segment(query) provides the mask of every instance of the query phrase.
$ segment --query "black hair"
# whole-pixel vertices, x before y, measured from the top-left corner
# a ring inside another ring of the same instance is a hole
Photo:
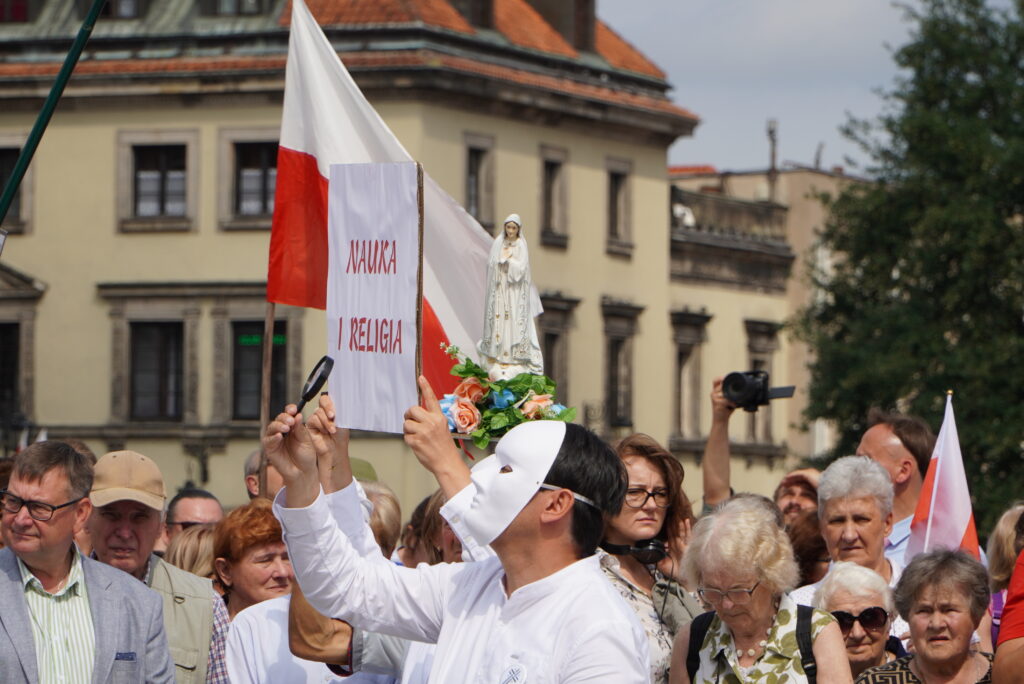
[[[177,494],[171,499],[166,508],[168,523],[176,522],[173,518],[173,512],[176,506],[181,500],[194,498],[199,499],[207,499],[219,502],[219,499],[209,491],[193,487],[186,487],[179,490]]]
[[[602,537],[606,518],[617,514],[622,507],[628,483],[627,472],[621,460],[607,443],[591,431],[576,424],[568,423],[560,449],[545,479],[545,483],[570,490],[593,501],[596,507],[576,500],[572,512],[572,536],[580,559],[594,554]]]

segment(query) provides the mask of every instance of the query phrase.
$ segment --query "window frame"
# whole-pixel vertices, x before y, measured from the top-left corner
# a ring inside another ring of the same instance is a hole
[[[489,232],[493,234],[495,225],[495,167],[494,136],[469,132],[464,134],[464,208],[472,216]],[[474,151],[479,152],[481,158],[477,173],[476,194],[478,198],[476,212],[472,211],[470,196],[472,192],[470,170],[470,160]]]
[[[604,324],[604,370],[605,374],[604,401],[605,429],[611,436],[619,431],[632,429],[634,418],[634,373],[635,363],[634,342],[638,329],[638,320],[645,307],[603,296],[601,305]]]
[[[546,246],[561,248],[567,248],[569,239],[568,166],[569,153],[566,149],[547,145],[540,145],[540,195],[539,199],[541,231],[541,243]],[[558,169],[557,177],[549,183],[548,176],[548,165],[557,165]]]
[[[607,204],[605,212],[606,228],[606,252],[611,255],[631,258],[634,247],[632,224],[632,202],[633,164],[631,160],[608,157],[605,166],[605,189]]]
[[[198,201],[200,174],[198,152],[199,133],[196,129],[183,130],[142,130],[122,131],[118,132],[118,182],[116,194],[116,201],[119,232],[187,232],[195,229]],[[139,146],[160,146],[165,145],[185,145],[185,212],[183,216],[136,216],[135,211],[135,148]]]
[[[238,167],[236,149],[236,143],[266,143],[279,147],[279,128],[263,127],[253,127],[235,128],[221,128],[218,132],[218,145],[219,149],[217,170],[218,220],[219,229],[225,231],[269,231],[272,224],[272,212],[260,215],[240,215],[235,212],[235,201],[237,194]]]
[[[134,320],[129,322],[129,400],[128,419],[132,422],[158,422],[177,423],[182,422],[185,414],[184,406],[185,382],[185,323],[181,320]],[[160,390],[157,394],[159,406],[154,415],[144,415],[137,412],[136,401],[138,391],[137,384],[137,356],[139,331],[144,327],[169,332],[173,329],[177,334],[177,349],[168,349],[166,343],[169,336],[162,336],[158,352]],[[169,392],[173,392],[177,407],[176,411],[170,411],[168,406],[164,405]],[[162,386],[172,374],[177,376],[175,390]],[[176,355],[177,371],[164,365],[174,366],[166,362],[171,354]]]
[[[247,416],[239,415],[238,408],[240,391],[239,386],[238,350],[239,326],[252,326],[262,338],[266,321],[253,319],[230,319],[231,339],[231,410],[230,421],[258,421],[260,417],[260,409],[262,374],[262,362],[259,367],[260,372],[256,402],[257,411],[255,416]],[[268,415],[275,415],[275,406],[282,408],[287,400],[288,376],[288,368],[287,359],[288,355],[287,320],[279,318],[274,321],[274,337],[281,333],[287,340],[280,347],[280,354],[276,353],[279,346],[275,344],[272,354],[271,377],[272,388]],[[279,402],[275,402],[273,388],[276,379],[280,386]],[[258,346],[260,362],[262,361],[263,345],[262,339]],[[278,379],[272,376],[279,373]]]
[[[18,208],[18,216],[13,216],[10,210],[3,221],[3,228],[13,235],[21,235],[30,233],[32,226],[32,207],[34,196],[34,164],[29,164],[17,192],[15,201]],[[14,133],[0,133],[0,149],[10,149],[18,151],[13,158],[16,166],[18,156],[23,148],[28,134]],[[6,178],[0,184],[0,192],[6,183]]]

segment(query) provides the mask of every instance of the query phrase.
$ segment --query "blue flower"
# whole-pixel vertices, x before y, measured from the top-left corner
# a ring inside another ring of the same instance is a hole
[[[492,406],[499,409],[506,409],[515,399],[515,395],[510,389],[504,389],[499,393],[493,390],[489,394]]]
[[[447,420],[450,431],[454,431],[456,428],[454,420],[451,414],[451,409],[457,397],[453,394],[446,394],[439,402],[440,407]]]
[[[550,410],[554,416],[558,416],[564,411],[565,411],[567,407],[561,404],[556,403],[549,407],[549,411]]]

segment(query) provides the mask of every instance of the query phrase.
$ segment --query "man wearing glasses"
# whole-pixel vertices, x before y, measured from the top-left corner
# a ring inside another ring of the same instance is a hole
[[[161,597],[127,575],[80,555],[73,543],[73,535],[84,526],[92,509],[88,496],[93,478],[92,468],[83,456],[62,442],[46,441],[33,444],[16,455],[9,485],[2,493],[2,532],[7,548],[0,550],[0,680],[6,683],[31,682],[105,682],[124,681],[173,682],[174,672],[163,627]]]
[[[206,490],[195,488],[181,489],[178,494],[173,497],[167,506],[166,519],[162,540],[157,545],[157,549],[161,551],[166,549],[171,540],[184,530],[196,525],[209,524],[216,524],[224,518],[224,511],[217,497]]]

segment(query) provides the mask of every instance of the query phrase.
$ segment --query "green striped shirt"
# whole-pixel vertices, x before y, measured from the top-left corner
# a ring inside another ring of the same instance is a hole
[[[94,662],[95,635],[84,576],[78,552],[73,550],[71,567],[65,586],[52,595],[44,590],[41,583],[18,558],[18,564],[31,619],[40,684],[84,684],[91,680]]]

